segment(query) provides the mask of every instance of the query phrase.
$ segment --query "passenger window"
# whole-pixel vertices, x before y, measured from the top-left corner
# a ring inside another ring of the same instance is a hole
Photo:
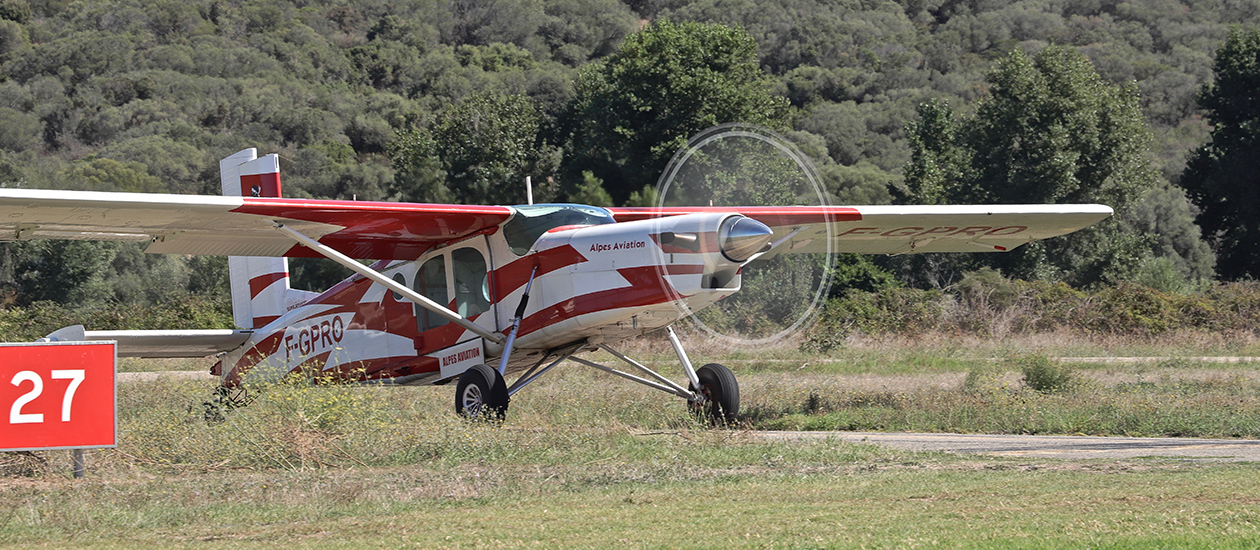
[[[415,290],[427,298],[445,307],[449,306],[449,301],[446,280],[445,256],[439,255],[428,260],[420,267],[415,280]],[[416,305],[416,315],[418,328],[420,332],[443,326],[449,322],[447,319],[423,307]]]
[[[392,278],[393,281],[397,283],[401,286],[406,287],[405,276],[401,273],[395,273]],[[402,301],[403,296],[397,292],[391,291],[391,293],[395,301]]]
[[[462,248],[451,253],[453,275],[455,284],[455,296],[456,312],[465,317],[471,317],[488,310],[490,302],[487,265],[483,256],[476,248]]]

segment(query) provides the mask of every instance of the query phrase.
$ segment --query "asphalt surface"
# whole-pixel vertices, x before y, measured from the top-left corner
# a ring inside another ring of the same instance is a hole
[[[1066,459],[1071,460],[1094,459],[1126,459],[1155,458],[1216,461],[1260,461],[1260,440],[1180,438],[1143,438],[1121,437],[1004,435],[913,433],[838,432],[757,432],[757,437],[769,439],[821,439],[834,438],[854,442],[877,444],[897,449],[915,451],[934,451],[1014,457]]]

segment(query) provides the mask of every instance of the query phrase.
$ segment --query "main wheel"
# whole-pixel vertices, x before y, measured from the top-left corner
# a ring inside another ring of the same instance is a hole
[[[486,418],[494,420],[502,420],[506,413],[510,400],[505,382],[502,376],[495,368],[482,364],[478,364],[467,370],[460,376],[456,387],[455,406],[457,413],[468,418]]]
[[[728,368],[720,364],[712,363],[705,365],[696,371],[700,384],[699,392],[706,398],[703,404],[693,404],[696,413],[705,417],[715,424],[733,424],[737,422],[740,398],[738,384],[734,375]],[[693,385],[690,390],[697,391]]]

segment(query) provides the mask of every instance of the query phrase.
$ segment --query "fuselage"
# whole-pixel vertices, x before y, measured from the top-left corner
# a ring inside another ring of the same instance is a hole
[[[719,231],[728,231],[738,214],[720,213],[690,214],[617,223],[605,209],[578,205],[517,206],[515,214],[503,224],[426,252],[414,261],[378,262],[371,268],[491,332],[507,332],[532,274],[530,297],[508,365],[509,370],[525,369],[553,350],[581,343],[612,343],[666,326],[739,290],[742,256],[732,260],[719,241]],[[421,385],[449,380],[477,363],[495,364],[503,351],[501,347],[364,277],[356,274],[256,330],[247,344],[223,357],[216,370],[228,385],[244,380],[276,380],[294,372],[325,373],[344,378]]]

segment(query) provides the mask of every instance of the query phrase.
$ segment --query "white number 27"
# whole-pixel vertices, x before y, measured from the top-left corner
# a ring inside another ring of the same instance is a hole
[[[40,396],[43,390],[43,380],[38,374],[32,371],[20,371],[12,378],[11,385],[20,386],[23,382],[30,381],[33,385],[32,389],[19,397],[14,402],[10,410],[9,424],[38,423],[43,423],[45,416],[41,413],[23,413],[22,408],[27,404]],[[66,422],[71,421],[71,409],[74,396],[79,386],[85,378],[85,371],[81,369],[74,370],[51,370],[51,378],[55,380],[71,380],[63,397],[62,404],[61,421]]]

